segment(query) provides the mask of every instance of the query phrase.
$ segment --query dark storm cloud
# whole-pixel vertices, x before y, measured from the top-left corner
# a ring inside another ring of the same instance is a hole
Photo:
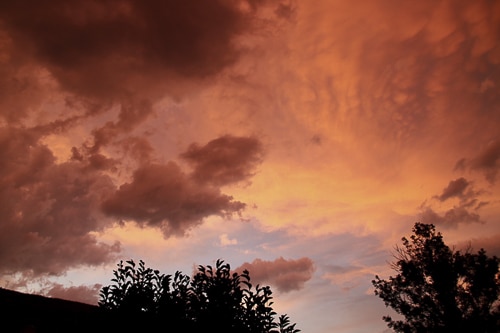
[[[256,138],[225,136],[213,140],[202,146],[192,144],[182,156],[194,165],[194,171],[190,173],[183,172],[179,165],[172,161],[166,164],[144,164],[135,171],[131,181],[120,186],[117,192],[103,203],[103,211],[109,215],[124,219],[131,219],[142,225],[157,227],[161,229],[166,237],[173,235],[182,235],[191,228],[201,223],[204,218],[214,214],[225,217],[240,213],[245,207],[245,203],[234,201],[231,196],[221,193],[220,186],[247,180],[253,175],[254,168],[261,161],[262,145]]]
[[[39,128],[31,129],[0,128],[0,218],[0,271],[8,274],[18,272],[35,275],[46,274],[63,274],[68,268],[83,265],[97,265],[113,260],[120,249],[120,244],[104,244],[97,240],[96,233],[113,224],[114,219],[106,218],[104,214],[117,218],[135,220],[139,225],[160,228],[165,236],[182,235],[191,228],[202,223],[203,219],[212,215],[227,217],[241,213],[246,205],[221,192],[220,188],[211,183],[199,181],[197,173],[212,174],[224,180],[224,184],[246,180],[251,176],[256,163],[255,156],[261,150],[241,149],[235,154],[214,154],[221,161],[224,156],[229,162],[219,165],[220,171],[211,163],[205,164],[208,170],[204,172],[201,163],[193,173],[185,173],[175,161],[164,164],[150,164],[146,158],[143,164],[133,173],[131,181],[122,185],[117,189],[107,172],[118,166],[117,162],[101,154],[83,154],[77,149],[73,148],[73,157],[67,162],[57,163],[53,154],[41,141],[45,132]],[[214,145],[223,152],[246,147],[246,143],[260,148],[260,142],[254,139],[223,136],[222,140],[216,139],[204,146],[196,147],[201,151],[210,151]],[[142,147],[149,147],[147,143],[138,138],[129,138],[122,144],[134,153],[142,154]],[[236,157],[240,158],[240,164],[231,160]]]
[[[441,214],[436,212],[429,202],[424,202],[420,208],[420,217],[422,222],[451,227],[455,227],[461,223],[484,223],[478,212],[483,207],[489,203],[479,200],[483,191],[474,189],[474,184],[463,177],[461,177],[449,182],[447,186],[442,190],[441,194],[432,197],[442,203],[453,198],[459,199],[458,203]]]
[[[480,215],[474,211],[470,211],[467,207],[461,206],[457,206],[450,209],[445,212],[441,215],[435,211],[429,206],[423,208],[420,214],[420,218],[423,223],[433,224],[445,227],[455,227],[462,223],[485,223],[481,219]]]
[[[467,159],[465,158],[458,161],[456,165],[456,169],[462,169],[469,168],[470,170],[474,170],[479,171],[484,173],[486,179],[492,184],[496,181],[498,173],[500,169],[500,140],[493,141],[480,151],[477,156],[476,156],[471,159]]]
[[[159,1],[119,0],[89,1],[83,0],[42,2],[33,0],[15,1],[5,1],[0,4],[0,20],[9,40],[14,40],[11,53],[32,59],[49,70],[64,88],[80,95],[102,97],[133,90],[152,83],[181,77],[202,78],[215,74],[236,61],[241,51],[234,39],[253,28],[250,12],[243,11],[240,7],[243,2],[219,0],[201,2],[193,0],[181,1],[171,0]],[[265,3],[252,2],[254,11]]]
[[[101,174],[87,164],[73,161],[59,164],[55,164],[55,158],[47,147],[39,142],[40,136],[39,131],[26,129],[0,128],[0,220],[0,271],[4,273],[13,273],[17,271],[30,272],[34,274],[60,274],[70,267],[82,265],[98,265],[114,258],[114,254],[120,250],[119,244],[109,245],[98,242],[93,232],[102,230],[105,222],[98,218],[99,203],[115,189],[109,177]]]
[[[261,283],[259,284],[268,283],[277,287],[278,290],[282,292],[287,292],[302,289],[305,283],[312,278],[313,273],[315,269],[313,261],[309,258],[305,257],[296,260],[292,259],[287,260],[281,257],[273,261],[267,261],[259,259],[255,259],[252,263],[245,263],[236,269],[236,271],[241,271],[245,269],[249,271],[252,283]]]
[[[56,0],[44,3],[30,0],[0,2],[0,118],[10,125],[34,119],[40,123],[48,119],[83,123],[90,117],[109,112],[116,106],[120,108],[118,117],[92,129],[92,141],[74,150],[74,157],[92,160],[97,168],[113,168],[114,161],[104,159],[100,149],[106,146],[128,150],[130,156],[150,159],[151,146],[142,154],[132,146],[128,136],[153,113],[153,105],[158,99],[167,95],[177,97],[188,89],[217,74],[235,62],[243,50],[238,38],[254,31],[259,24],[258,10],[267,6],[279,8],[283,6],[279,1],[259,2],[216,0],[201,3],[195,0],[181,1],[169,0],[165,1],[113,0],[96,1],[76,0],[68,1]],[[45,104],[54,95],[66,102],[64,106]],[[143,138],[137,138],[136,143],[145,142]]]
[[[103,203],[103,211],[109,215],[124,219],[132,219],[141,225],[161,228],[165,236],[182,235],[189,229],[201,223],[203,218],[213,215],[228,216],[234,213],[238,213],[246,206],[242,202],[234,201],[232,197],[221,193],[218,188],[203,185],[194,181],[173,162],[165,164],[144,165],[134,172],[132,182],[121,185],[114,195]]]
[[[449,182],[448,186],[445,189],[444,188],[442,194],[436,197],[441,201],[444,201],[450,198],[455,197],[463,198],[465,195],[465,191],[469,185],[471,183],[464,178],[462,177],[455,180]]]
[[[202,147],[197,144],[193,144],[180,156],[189,161],[194,167],[192,177],[201,183],[207,183],[220,186],[249,179],[253,174],[256,165],[262,161],[263,153],[263,148],[261,143],[257,138],[247,137],[237,137],[226,135],[211,141]]]

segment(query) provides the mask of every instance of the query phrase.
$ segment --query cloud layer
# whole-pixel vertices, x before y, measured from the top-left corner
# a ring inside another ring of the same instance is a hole
[[[241,10],[236,2],[220,1],[211,1],[200,7],[196,1],[144,1],[126,0],[94,1],[72,1],[71,5],[64,1],[52,1],[48,4],[27,0],[15,2],[5,2],[0,7],[0,18],[7,33],[16,43],[11,49],[12,57],[30,58],[48,69],[63,87],[79,95],[105,97],[134,92],[145,85],[151,88],[153,83],[186,77],[201,78],[217,73],[236,60],[240,51],[234,39],[251,27],[251,17]]]

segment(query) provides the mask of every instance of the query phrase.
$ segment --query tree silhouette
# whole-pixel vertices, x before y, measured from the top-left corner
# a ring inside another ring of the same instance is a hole
[[[290,321],[287,315],[282,315],[277,318],[272,308],[272,292],[269,286],[252,285],[247,269],[240,274],[231,271],[230,265],[221,260],[217,261],[215,266],[199,266],[198,271],[192,278],[178,271],[173,275],[165,275],[156,270],[145,267],[145,263],[141,260],[138,265],[133,260],[121,261],[113,272],[114,277],[111,281],[115,284],[101,288],[99,306],[115,315],[120,315],[129,322],[141,322],[141,328],[166,326],[171,327],[182,327],[182,332],[198,332],[205,331],[255,333],[300,333]]]
[[[492,332],[496,333],[500,331],[500,302],[499,261],[497,257],[488,257],[483,249],[476,253],[453,251],[444,243],[441,233],[435,231],[434,224],[415,223],[413,230],[413,234],[409,239],[402,237],[403,247],[396,246],[395,262],[390,265],[399,274],[384,281],[377,276],[372,282],[375,288],[375,294],[405,319],[397,320],[385,315],[383,320],[396,332]]]

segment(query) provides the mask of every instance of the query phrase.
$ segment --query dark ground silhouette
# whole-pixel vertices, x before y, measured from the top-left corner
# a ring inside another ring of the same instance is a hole
[[[139,328],[129,324],[114,315],[104,311],[96,305],[87,304],[71,301],[23,293],[2,288],[0,288],[0,332],[13,333],[59,333],[76,332],[74,333],[103,332],[126,332],[131,328]]]

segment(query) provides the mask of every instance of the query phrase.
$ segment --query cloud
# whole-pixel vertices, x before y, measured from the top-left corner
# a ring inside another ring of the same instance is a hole
[[[468,207],[461,206],[457,206],[450,209],[445,212],[441,215],[435,211],[430,207],[427,206],[422,209],[420,213],[420,219],[422,223],[433,224],[445,227],[455,227],[459,225],[457,224],[463,223],[467,224],[472,223],[484,223],[479,214],[471,211],[466,208]]]
[[[94,140],[91,147],[87,147],[91,153],[98,152],[101,147],[110,143],[121,134],[125,134],[129,133],[147,119],[147,118],[153,112],[151,103],[147,99],[138,100],[131,97],[126,100],[123,100],[120,106],[120,111],[118,115],[118,120],[114,122],[110,121],[106,122],[102,127],[96,128],[92,131]]]
[[[102,230],[108,223],[99,212],[99,206],[104,197],[112,193],[115,188],[110,178],[91,168],[87,164],[73,161],[57,164],[50,150],[40,142],[41,135],[38,130],[28,129],[0,128],[0,202],[0,272],[8,274],[20,271],[31,274],[61,274],[68,268],[83,265],[97,265],[110,261],[120,249],[120,244],[105,244],[98,241],[94,233]]]
[[[186,159],[195,166],[193,173],[185,173],[177,163],[171,161],[166,164],[145,164],[141,166],[134,172],[131,182],[121,185],[114,195],[102,203],[103,211],[108,215],[124,219],[132,219],[142,225],[159,227],[167,238],[172,235],[183,235],[191,228],[202,223],[203,218],[213,215],[228,217],[234,214],[240,214],[247,204],[234,200],[231,196],[221,193],[220,186],[247,180],[253,175],[252,171],[261,160],[262,148],[260,141],[255,138],[226,136],[212,140],[202,147],[193,144],[180,156]]]
[[[221,193],[218,188],[201,184],[193,180],[173,162],[165,164],[153,164],[142,166],[134,172],[131,182],[121,185],[114,195],[105,201],[102,206],[104,212],[108,215],[123,219],[131,219],[144,226],[159,227],[166,237],[174,235],[184,235],[186,231],[202,222],[203,218],[213,215],[228,217],[234,213],[240,213],[246,205],[242,202],[234,201],[232,197]]]
[[[206,182],[201,182],[196,175],[204,172],[200,163],[194,173],[186,173],[173,161],[163,164],[149,163],[148,158],[132,175],[131,180],[117,188],[111,176],[119,165],[117,161],[97,153],[88,156],[73,148],[73,157],[67,161],[58,163],[51,150],[42,143],[46,133],[42,127],[30,128],[2,127],[0,131],[0,232],[0,271],[6,274],[22,273],[36,276],[45,274],[60,275],[70,268],[85,265],[99,265],[114,260],[121,249],[120,243],[106,244],[98,241],[97,234],[115,223],[115,218],[133,220],[141,226],[160,228],[166,237],[173,235],[184,235],[189,229],[201,224],[204,218],[213,215],[228,217],[242,212],[246,205],[221,192],[219,187]],[[225,184],[249,179],[256,162],[254,157],[259,151],[254,149],[243,149],[236,154],[247,164],[231,162],[220,165],[221,171],[212,163],[206,163],[208,170],[205,174],[215,173]],[[215,140],[205,146],[197,147],[201,151],[206,151],[216,142],[216,147],[222,151],[232,151],[242,143],[248,143],[245,138],[225,137],[222,141]],[[138,138],[129,138],[124,141],[133,153],[140,155],[140,147],[150,147]],[[217,155],[219,159],[236,157],[233,153]],[[255,139],[247,139],[258,148],[262,145]]]
[[[450,198],[455,197],[463,198],[465,194],[463,193],[470,184],[465,178],[462,177],[455,180],[449,182],[448,186],[444,189],[443,190],[442,194],[436,197],[441,201],[444,201]]]
[[[471,159],[464,158],[458,161],[454,169],[462,170],[467,168],[471,170],[478,171],[482,172],[487,180],[492,184],[494,184],[497,178],[498,173],[500,169],[500,140],[496,140],[491,142],[479,152],[476,156]]]
[[[257,138],[251,137],[237,137],[226,135],[211,141],[202,147],[196,144],[191,144],[187,151],[180,155],[195,167],[192,176],[197,182],[212,184],[220,186],[247,180],[254,175],[253,171],[257,165],[262,161],[263,155],[263,148],[261,143]]]
[[[92,141],[86,140],[77,152],[90,158],[103,167],[111,167],[110,163],[101,164],[100,156],[91,157],[102,152],[102,148],[112,144],[117,148],[141,124],[155,112],[153,105],[166,96],[178,99],[187,91],[192,92],[238,61],[245,48],[239,39],[267,26],[272,26],[281,16],[277,13],[264,22],[258,11],[267,8],[280,8],[281,1],[261,2],[234,2],[223,0],[210,1],[202,6],[196,1],[159,1],[117,0],[93,1],[75,0],[69,5],[64,1],[56,0],[44,5],[32,0],[21,0],[19,3],[0,3],[0,122],[7,124],[39,125],[50,120],[72,121],[72,125],[82,125],[91,132]],[[107,113],[105,124],[100,124],[95,118]]]
[[[228,234],[225,233],[219,236],[219,242],[220,246],[224,247],[233,245],[237,245],[238,243],[237,239],[230,239],[228,235]]]
[[[489,256],[495,256],[500,257],[500,234],[495,234],[489,237],[471,237],[471,238],[458,243],[455,246],[456,249],[462,252],[469,250],[469,251],[476,252],[480,249],[483,248]]]
[[[354,265],[327,265],[325,268],[326,272],[322,277],[326,279],[331,281],[331,283],[337,285],[344,291],[348,291],[361,285],[366,281],[368,276],[374,276],[373,269],[366,267]]]
[[[440,214],[432,207],[432,203],[425,201],[420,207],[419,217],[421,222],[449,227],[455,227],[462,223],[468,224],[471,223],[485,223],[478,213],[481,208],[490,203],[486,201],[480,200],[480,196],[485,192],[481,190],[475,190],[473,182],[469,181],[463,177],[461,177],[449,182],[447,186],[443,189],[440,195],[433,196],[433,198],[442,203],[454,198],[459,199],[458,203]]]
[[[82,96],[103,97],[116,96],[145,86],[150,88],[161,81],[172,81],[182,78],[202,79],[216,74],[237,60],[242,50],[235,39],[256,27],[252,14],[265,4],[261,2],[253,2],[253,11],[244,11],[238,2],[215,0],[200,5],[197,1],[190,0],[181,2],[173,0],[163,1],[116,0],[102,1],[75,0],[69,6],[65,1],[56,0],[46,4],[31,0],[1,3],[0,15],[5,33],[13,42],[11,46],[13,56],[35,59],[42,66],[47,67],[63,88]]]
[[[236,271],[248,270],[253,284],[259,284],[268,283],[276,287],[281,292],[288,292],[302,289],[305,283],[312,278],[314,270],[314,263],[310,258],[304,257],[296,260],[292,259],[287,260],[281,257],[271,261],[267,261],[260,259],[256,259],[251,263],[245,263],[236,269]]]
[[[455,4],[444,2],[437,5],[430,0],[396,6],[390,1],[360,1],[356,7],[340,1],[324,1],[312,6],[300,6],[300,29],[289,38],[297,57],[292,70],[300,74],[285,73],[294,79],[280,81],[284,74],[277,76],[276,86],[287,90],[288,96],[297,95],[293,104],[286,108],[301,114],[298,118],[316,132],[337,134],[329,138],[339,140],[343,147],[362,150],[364,164],[372,173],[377,166],[386,171],[386,163],[400,163],[418,150],[427,156],[429,144],[453,151],[463,149],[463,143],[470,143],[473,139],[490,140],[500,116],[493,106],[499,102],[497,89],[488,89],[481,93],[481,87],[486,78],[498,83],[499,73],[497,63],[499,44],[497,11],[499,6],[489,1],[459,1]],[[313,109],[318,112],[305,113],[303,109]],[[262,75],[269,75],[267,67]],[[304,58],[309,60],[307,65],[303,64]],[[453,109],[453,118],[448,114]],[[372,162],[364,162],[371,157]]]
[[[75,301],[88,304],[97,305],[100,290],[102,286],[101,284],[96,284],[89,286],[84,285],[78,286],[71,286],[67,287],[61,284],[57,283],[53,283],[51,287],[46,288],[42,293],[46,296],[67,300]]]

